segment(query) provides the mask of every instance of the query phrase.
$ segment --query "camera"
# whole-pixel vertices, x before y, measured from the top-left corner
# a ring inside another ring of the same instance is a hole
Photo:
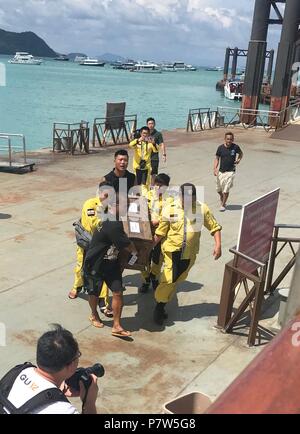
[[[141,137],[140,130],[141,129],[138,129],[134,131],[133,134],[133,138],[135,139],[139,139]]]
[[[78,391],[80,390],[79,381],[82,381],[86,391],[87,390],[88,390],[92,382],[92,380],[90,376],[92,374],[97,375],[95,376],[100,377],[104,376],[105,372],[104,368],[100,363],[96,363],[92,367],[82,368],[84,367],[77,368],[74,374],[69,378],[65,381],[67,385],[73,389]]]
[[[146,160],[141,159],[139,165],[139,169],[141,170],[145,170],[146,168]]]

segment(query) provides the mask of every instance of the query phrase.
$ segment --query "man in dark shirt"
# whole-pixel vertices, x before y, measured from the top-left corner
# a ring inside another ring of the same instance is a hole
[[[160,148],[162,151],[163,158],[164,164],[166,161],[166,147],[164,143],[163,137],[161,133],[155,129],[155,120],[153,117],[149,117],[146,122],[148,127],[150,131],[150,137],[152,138],[152,142],[154,145],[155,150],[151,155],[151,185],[154,185],[155,178],[158,173],[159,161],[159,154]]]
[[[83,269],[84,271],[84,286],[88,293],[88,298],[91,310],[91,315],[89,319],[95,327],[102,328],[103,324],[99,317],[97,307],[99,291],[104,281],[112,292],[112,300],[113,320],[112,335],[122,337],[127,337],[132,334],[128,331],[124,330],[120,323],[120,321],[123,305],[123,295],[122,272],[119,260],[119,250],[125,249],[134,256],[137,256],[136,248],[124,232],[122,221],[119,221],[119,216],[124,210],[127,204],[126,197],[122,197],[118,194],[111,200],[108,198],[108,204],[107,220],[102,222],[102,226],[97,228],[94,233],[89,247],[86,253]]]
[[[127,150],[121,149],[116,151],[114,157],[114,162],[115,166],[113,170],[103,177],[100,182],[105,181],[109,182],[114,188],[116,192],[122,191],[128,193],[131,188],[135,185],[135,175],[127,170],[129,159]]]
[[[227,132],[225,135],[225,139],[224,144],[219,146],[216,152],[216,157],[214,161],[214,174],[217,178],[217,191],[220,197],[221,204],[220,211],[226,211],[226,203],[229,196],[229,191],[233,185],[233,181],[235,173],[236,166],[241,160],[243,156],[243,153],[240,147],[234,143],[234,136],[232,132]]]

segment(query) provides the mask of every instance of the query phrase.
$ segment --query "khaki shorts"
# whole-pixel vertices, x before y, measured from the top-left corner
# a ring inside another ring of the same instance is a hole
[[[229,192],[230,188],[234,187],[233,186],[233,182],[235,174],[235,172],[219,172],[216,179],[216,188],[218,192],[227,193]]]

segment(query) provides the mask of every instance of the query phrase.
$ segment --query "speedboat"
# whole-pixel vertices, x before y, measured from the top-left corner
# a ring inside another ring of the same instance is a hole
[[[146,61],[143,61],[136,63],[133,69],[132,70],[133,72],[148,73],[161,73],[162,71],[160,66],[154,63],[151,63]]]
[[[95,58],[91,58],[87,57],[82,61],[78,64],[85,66],[92,66],[103,67],[105,64],[105,62],[99,61],[99,60]]]
[[[227,80],[224,87],[224,96],[229,99],[232,100],[241,100],[243,95],[243,88],[244,82],[236,80]]]
[[[15,64],[20,64],[35,65],[39,65],[44,61],[41,59],[36,59],[30,54],[26,52],[16,52],[15,56],[12,59],[8,60],[8,63]]]
[[[192,65],[188,64],[185,65],[185,70],[188,71],[195,71],[198,69]]]
[[[54,60],[59,61],[69,61],[69,58],[65,55],[59,55],[59,56],[54,58]]]
[[[217,66],[213,67],[210,67],[206,68],[206,71],[219,72],[223,71],[223,67]]]

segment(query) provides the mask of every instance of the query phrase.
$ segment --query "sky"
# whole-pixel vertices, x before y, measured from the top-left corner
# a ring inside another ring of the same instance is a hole
[[[108,52],[137,60],[142,59],[157,61],[180,60],[197,65],[209,66],[223,65],[226,46],[248,49],[255,0],[56,0],[0,0],[0,28],[13,32],[32,31],[44,39],[53,50],[60,53],[81,52],[91,56],[99,55]],[[277,48],[280,26],[272,26],[269,31],[268,48]]]

